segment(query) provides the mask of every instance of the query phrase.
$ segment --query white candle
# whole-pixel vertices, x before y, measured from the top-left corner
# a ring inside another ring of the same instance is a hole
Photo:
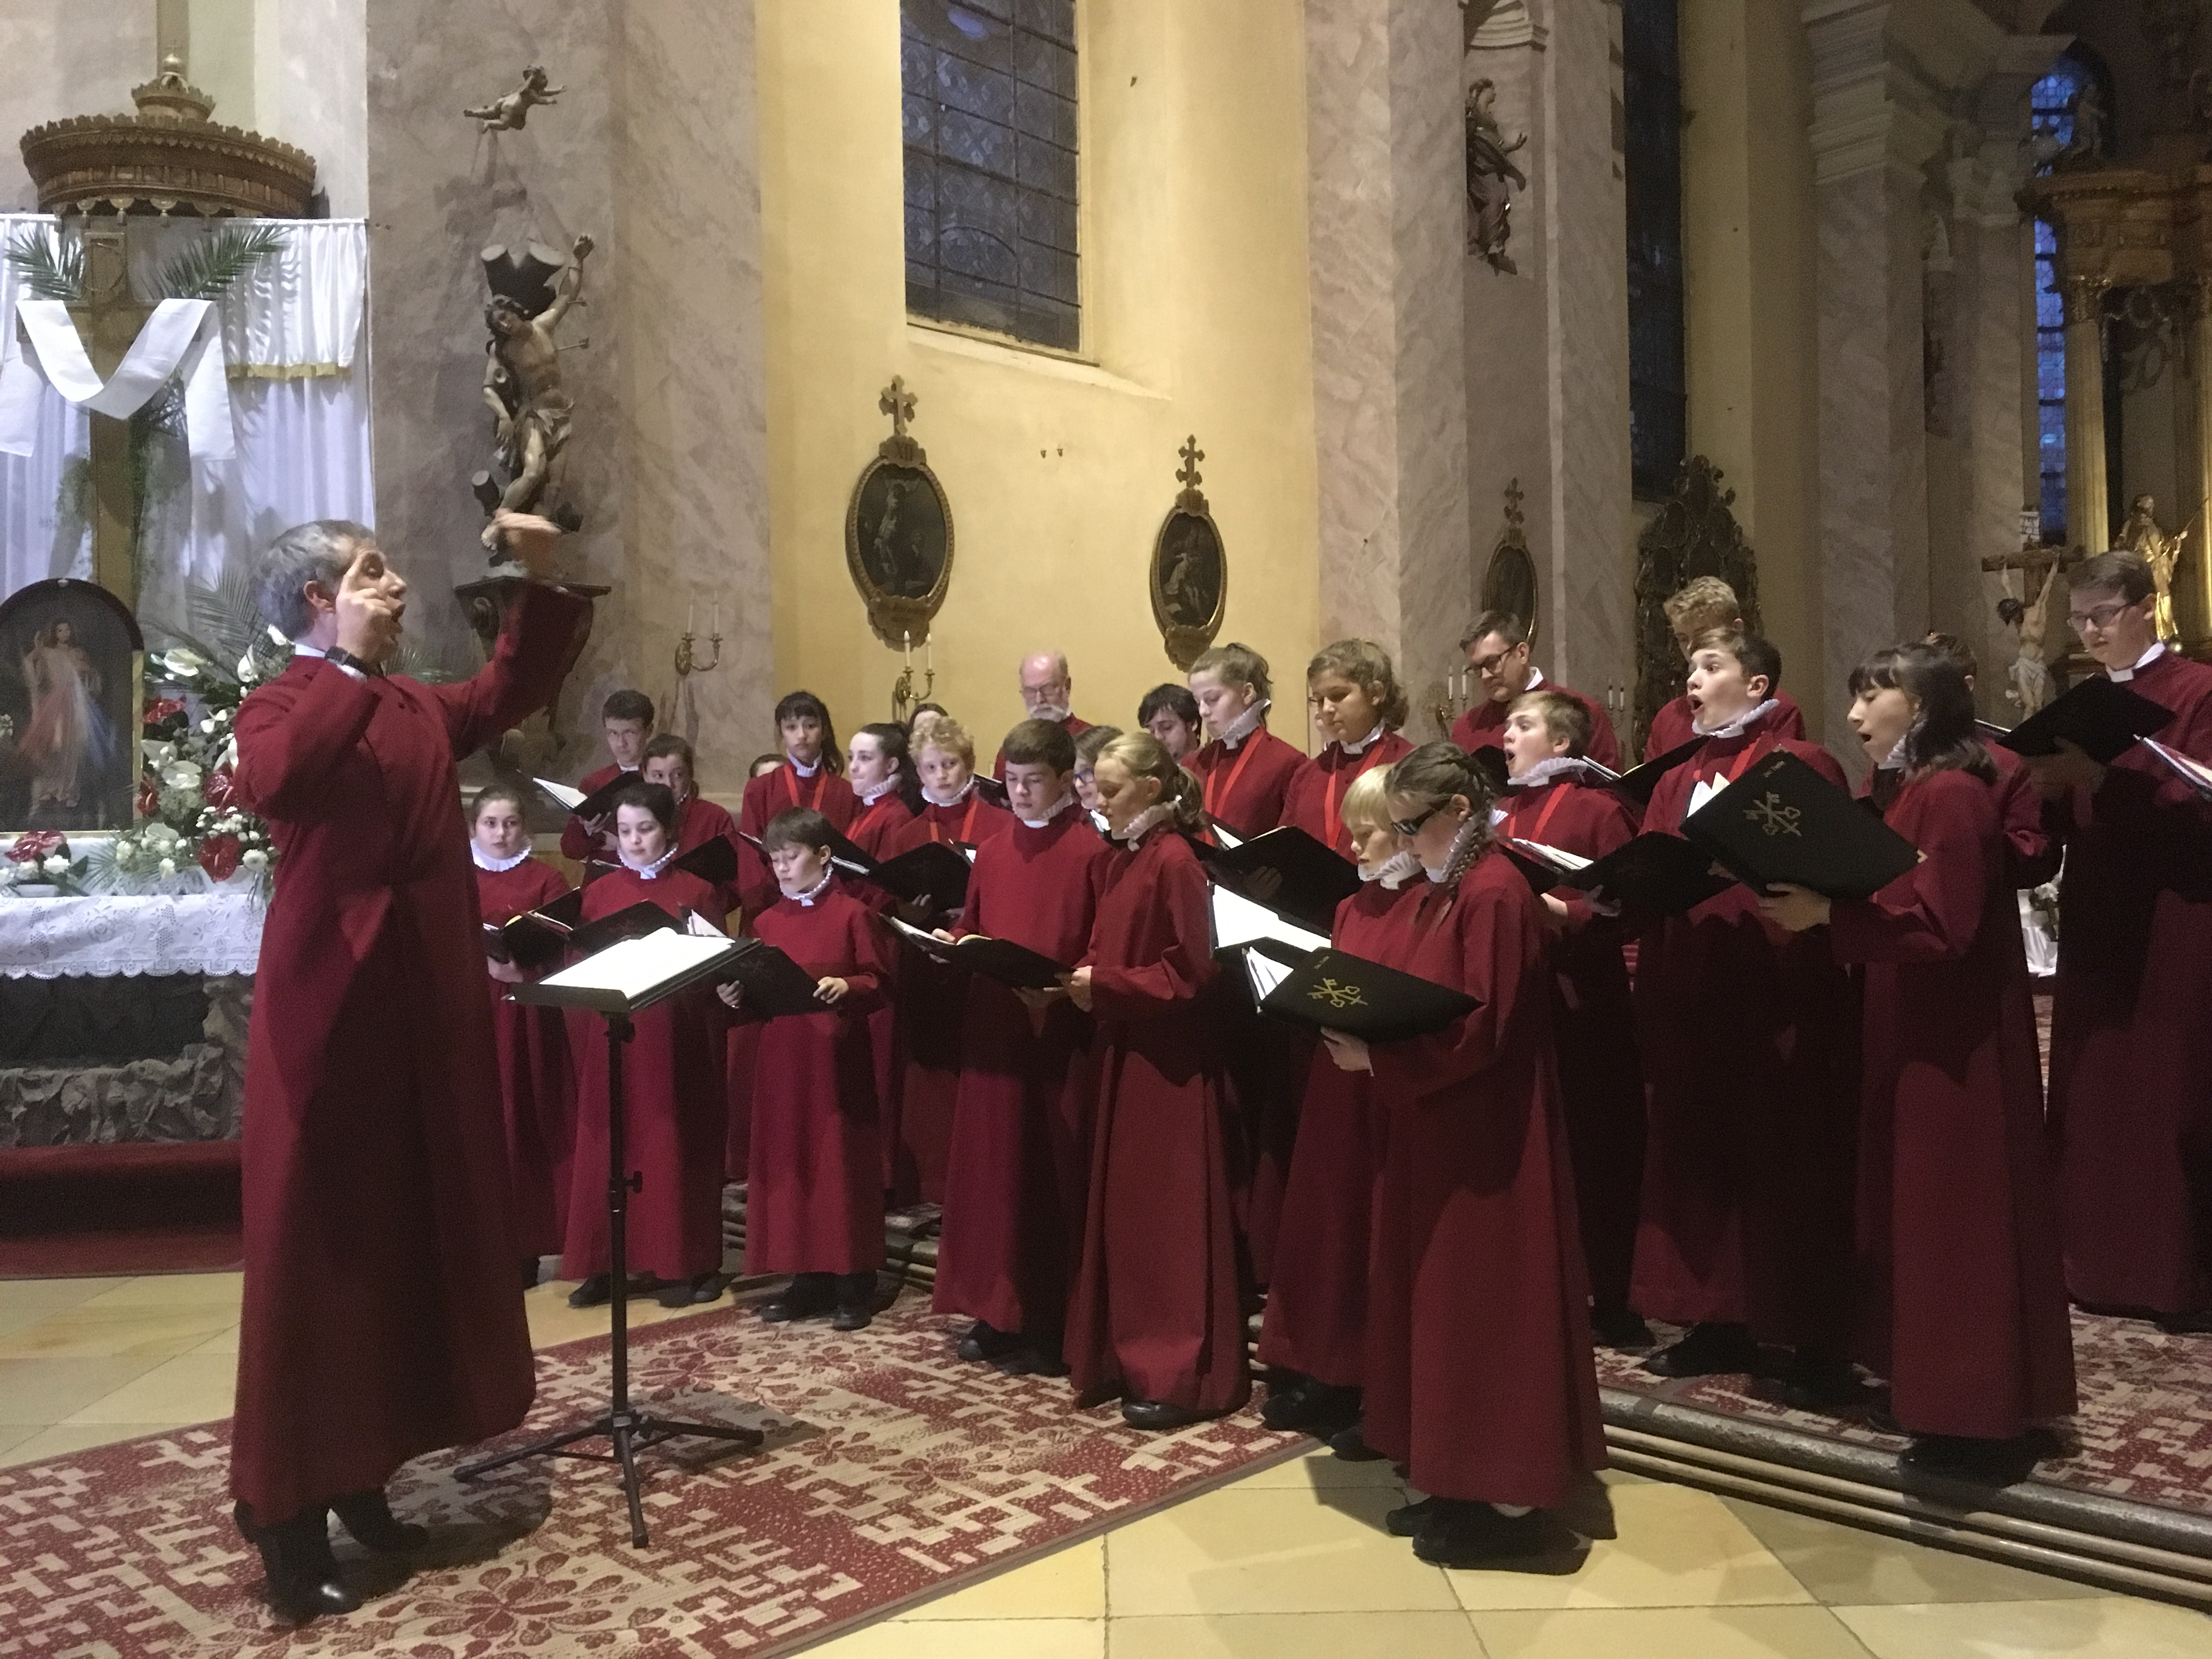
[[[687,619],[685,633],[688,636],[696,634],[696,605],[687,605]]]
[[[714,603],[712,616],[712,637],[720,640],[722,632],[720,622],[720,605],[718,601]]]
[[[909,669],[911,665],[911,638],[910,630],[902,630],[902,660],[905,666]]]

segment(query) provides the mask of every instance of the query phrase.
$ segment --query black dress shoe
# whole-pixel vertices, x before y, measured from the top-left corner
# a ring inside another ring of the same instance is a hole
[[[522,1287],[526,1290],[535,1288],[539,1281],[541,1263],[538,1257],[525,1257],[520,1265]]]
[[[1332,1454],[1340,1461],[1357,1462],[1382,1461],[1387,1454],[1374,1449],[1366,1443],[1361,1424],[1357,1422],[1328,1437],[1328,1443]]]
[[[2185,1313],[2159,1316],[2154,1322],[2157,1328],[2164,1334],[2176,1335],[2196,1334],[2212,1333],[2212,1310],[2197,1310]]]
[[[1413,1554],[1423,1562],[1443,1567],[1469,1568],[1492,1561],[1539,1554],[1545,1549],[1546,1535],[1542,1515],[1534,1510],[1516,1516],[1506,1516],[1488,1503],[1452,1499],[1436,1499],[1437,1505],[1413,1538]]]
[[[1272,1429],[1309,1432],[1325,1441],[1359,1422],[1361,1395],[1358,1388],[1315,1383],[1302,1392],[1284,1400],[1273,1395],[1261,1411],[1262,1421]]]
[[[606,1304],[611,1301],[611,1276],[606,1273],[589,1275],[578,1285],[567,1299],[571,1309],[586,1309]]]
[[[1796,1351],[1778,1376],[1759,1386],[1759,1394],[1798,1410],[1830,1412],[1862,1403],[1869,1397],[1850,1362],[1842,1355],[1830,1352],[1802,1349]]]
[[[1020,1346],[990,1360],[993,1368],[1004,1376],[1066,1376],[1069,1369],[1062,1355],[1061,1344],[1058,1338],[1033,1338],[1024,1335],[1020,1340]]]
[[[1641,1368],[1654,1375],[1668,1378],[1755,1372],[1760,1362],[1759,1350],[1744,1325],[1729,1323],[1702,1323],[1693,1326],[1683,1338],[1643,1359]]]
[[[759,1307],[757,1316],[764,1322],[784,1322],[811,1317],[831,1310],[836,1303],[836,1275],[821,1273],[797,1273],[783,1292]]]
[[[1309,1391],[1322,1385],[1309,1375],[1278,1366],[1267,1377],[1267,1396],[1261,1408],[1260,1415],[1263,1424],[1271,1428],[1282,1428],[1289,1426],[1277,1419],[1295,1409],[1296,1404]]]
[[[286,1522],[272,1524],[257,1523],[248,1505],[241,1502],[234,1508],[234,1519],[242,1535],[255,1545],[262,1559],[266,1579],[266,1598],[272,1610],[289,1622],[304,1623],[323,1615],[348,1613],[359,1608],[361,1601],[341,1580],[329,1542],[326,1510],[318,1504]]]
[[[1899,1466],[1907,1472],[1954,1480],[1994,1487],[2007,1486],[2027,1479],[2047,1445],[2043,1437],[2032,1433],[2007,1439],[1996,1439],[1944,1435],[1917,1435],[1899,1458]]]
[[[1219,1417],[1223,1413],[1175,1405],[1170,1402],[1124,1398],[1121,1411],[1125,1423],[1133,1428],[1156,1431],[1170,1431]]]
[[[428,1544],[431,1534],[421,1525],[401,1522],[392,1514],[386,1495],[380,1489],[337,1497],[330,1505],[348,1533],[366,1548],[382,1553],[404,1554],[420,1550]]]
[[[661,1283],[654,1291],[655,1300],[664,1308],[677,1309],[714,1301],[720,1296],[726,1281],[719,1273],[710,1271],[690,1277]]]
[[[1384,1519],[1387,1531],[1393,1536],[1409,1538],[1416,1537],[1436,1511],[1441,1500],[1432,1496],[1386,1512]]]
[[[1616,1350],[1630,1350],[1651,1347],[1656,1340],[1649,1324],[1625,1302],[1595,1302],[1592,1310],[1593,1334],[1600,1346]]]
[[[1021,1333],[1000,1331],[985,1321],[977,1320],[956,1346],[956,1357],[972,1363],[993,1363],[1019,1350],[1024,1342]]]
[[[877,1275],[872,1269],[838,1276],[834,1293],[835,1310],[830,1323],[833,1329],[847,1332],[865,1328],[872,1323],[877,1294]]]

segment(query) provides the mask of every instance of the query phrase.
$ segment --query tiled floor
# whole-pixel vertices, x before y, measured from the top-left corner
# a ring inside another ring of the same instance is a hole
[[[1346,1465],[1323,1455],[1275,1467],[813,1650],[830,1659],[2040,1659],[2094,1655],[2122,1659],[2212,1659],[2212,1619],[1747,1503],[1620,1475],[1607,1477],[1619,1539],[1596,1544],[1572,1574],[1441,1571],[1421,1565],[1378,1523],[1403,1495],[1385,1464]],[[235,1274],[89,1280],[0,1281],[0,1463],[22,1462],[228,1414],[236,1339]],[[541,1346],[605,1330],[605,1311],[571,1312],[558,1285],[530,1294],[532,1333]],[[641,1322],[678,1317],[647,1304]]]

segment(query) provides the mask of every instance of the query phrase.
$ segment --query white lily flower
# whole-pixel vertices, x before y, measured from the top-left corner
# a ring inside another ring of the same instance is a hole
[[[144,841],[151,848],[166,848],[175,844],[179,839],[178,832],[165,823],[156,821],[148,824],[143,833]]]
[[[268,854],[257,848],[246,850],[241,855],[240,863],[246,867],[258,870],[268,863]]]
[[[204,775],[201,767],[189,762],[179,761],[166,767],[160,775],[162,784],[167,787],[177,789],[193,789],[201,787]]]
[[[148,740],[142,743],[142,750],[144,763],[158,770],[170,763],[175,757],[175,746],[169,742]]]
[[[163,858],[157,866],[159,874],[163,877],[169,877],[177,874],[177,866],[174,860],[169,858]]]
[[[43,868],[47,874],[56,876],[64,874],[70,866],[70,860],[64,855],[57,854],[50,855],[43,860]]]

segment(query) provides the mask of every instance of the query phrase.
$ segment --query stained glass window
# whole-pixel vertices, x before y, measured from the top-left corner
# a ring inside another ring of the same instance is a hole
[[[1631,443],[1634,495],[1643,500],[1662,500],[1674,489],[1687,447],[1681,196],[1681,96],[1677,0],[1626,0],[1623,11]]]
[[[1073,0],[902,0],[906,283],[908,310],[917,315],[985,328],[1041,345],[1073,351],[1079,346],[1077,67]]]
[[[2067,447],[2064,412],[2066,390],[2063,298],[2058,284],[2057,228],[2050,219],[2038,216],[2033,227],[2034,238],[2039,497],[2042,531],[2046,542],[2063,544],[2068,539]],[[2049,136],[2045,149],[2071,143],[2074,137],[2073,103],[2081,92],[2099,80],[2091,64],[2069,51],[2032,88],[2030,100],[2033,131]],[[2038,170],[2049,172],[2047,160]]]

